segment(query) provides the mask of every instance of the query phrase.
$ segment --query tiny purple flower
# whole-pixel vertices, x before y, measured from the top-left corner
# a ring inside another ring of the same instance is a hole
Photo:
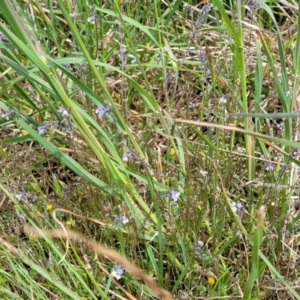
[[[94,15],[90,15],[87,20],[88,23],[94,24],[97,19],[97,16],[93,14]]]
[[[29,192],[23,192],[25,191],[21,192],[23,191],[19,192],[19,193],[15,195],[16,199],[20,201],[21,200],[27,201],[33,198],[33,195]]]
[[[259,7],[259,5],[256,0],[248,0],[246,4],[247,4],[250,9],[251,10],[256,11]]]
[[[293,148],[291,152],[291,155],[294,157],[296,157],[300,155],[300,149],[296,148]]]
[[[168,83],[172,82],[172,80],[176,77],[176,73],[171,71],[169,72],[168,73],[166,77],[166,82]]]
[[[202,23],[203,23],[204,20],[206,15],[209,13],[213,6],[211,5],[213,4],[208,3],[206,5],[205,3],[201,9],[200,9],[196,23],[196,28],[200,28]]]
[[[43,134],[47,131],[49,127],[54,126],[56,126],[56,122],[50,121],[45,121],[41,124],[43,125],[38,126],[37,129],[39,134]]]
[[[183,9],[187,11],[191,11],[193,9],[191,5],[185,2],[183,4]]]
[[[204,245],[205,244],[201,241],[198,241],[194,248],[196,253],[199,254],[200,254]]]
[[[180,195],[180,192],[175,190],[176,189],[172,189],[169,193],[169,196],[170,202],[176,202],[178,199]]]
[[[242,203],[240,202],[232,202],[231,205],[234,210],[239,211],[243,210],[244,207]]]
[[[190,103],[189,104],[189,109],[193,110],[198,109],[196,108],[200,105],[198,103],[192,102]]]
[[[237,202],[236,205],[236,206],[238,210],[242,210],[243,208],[243,204],[241,202]]]
[[[115,264],[112,269],[111,273],[113,277],[117,278],[115,279],[120,279],[123,274],[125,271],[124,267],[122,265],[116,264]]]
[[[232,209],[240,218],[242,217],[245,210],[244,208],[244,204],[241,202],[232,202],[231,205]]]
[[[219,102],[222,104],[228,103],[227,102],[227,100],[225,95],[223,95],[219,98]]]
[[[9,110],[2,114],[1,116],[7,120],[9,120],[14,114],[15,116],[15,111],[11,109],[9,109]]]
[[[59,113],[64,117],[68,117],[70,114],[70,108],[62,107],[61,106],[58,110]]]
[[[37,127],[38,133],[41,135],[45,133],[47,129],[45,126],[41,125]]]
[[[23,200],[21,199],[25,198],[25,193],[23,192],[21,192],[17,194],[16,195],[17,200]]]
[[[284,123],[285,122],[279,122],[281,123],[277,123],[276,125],[279,130],[283,130],[285,126]]]
[[[115,224],[122,223],[124,225],[128,223],[129,222],[128,218],[124,215],[119,215],[121,216],[117,216],[114,221]]]
[[[123,155],[123,161],[128,162],[126,161],[130,161],[129,160],[133,155],[133,153],[129,151],[128,152],[124,152]]]
[[[270,171],[274,170],[274,163],[270,162],[267,162],[266,170],[269,171]]]
[[[108,111],[109,113],[110,109],[110,108],[106,106],[100,105],[99,105],[96,110],[96,114],[97,114],[99,118],[101,118],[107,114]]]
[[[207,64],[208,61],[205,47],[201,47],[198,53],[199,57],[199,59],[204,65]]]

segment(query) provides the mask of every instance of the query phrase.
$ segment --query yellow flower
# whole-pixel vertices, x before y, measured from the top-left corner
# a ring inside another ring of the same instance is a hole
[[[207,280],[208,284],[213,285],[215,283],[215,279],[213,277],[209,276]]]
[[[66,223],[68,226],[72,227],[76,225],[75,221],[73,219],[69,219]]]
[[[30,240],[33,241],[37,241],[39,237],[37,236],[39,235],[34,234],[30,236]]]
[[[51,204],[47,204],[46,209],[49,211],[53,209],[53,205]]]
[[[170,148],[169,153],[170,156],[174,156],[175,155],[175,151],[174,148]]]

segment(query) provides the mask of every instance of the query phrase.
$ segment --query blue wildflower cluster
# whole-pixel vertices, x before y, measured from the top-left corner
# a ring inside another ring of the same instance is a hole
[[[197,16],[197,20],[195,26],[196,29],[199,29],[201,26],[204,20],[206,15],[210,12],[213,7],[214,6],[210,3],[207,3],[202,6],[201,9],[200,9],[185,2],[184,1],[183,8],[183,9],[189,12],[192,19],[193,19],[193,15],[195,11],[198,15]]]
[[[257,11],[259,7],[259,5],[257,1],[255,0],[247,0],[246,2],[247,6],[251,9],[249,10],[256,11]]]
[[[16,114],[15,110],[11,109],[8,110],[1,115],[1,117],[6,118],[4,119],[9,120],[16,115]]]
[[[211,3],[207,3],[203,5],[198,14],[198,15],[195,27],[198,29],[200,28],[204,20],[206,15],[211,11],[212,7],[213,7]]]
[[[205,47],[201,47],[198,53],[200,62],[202,63],[201,70],[202,68],[205,74],[205,78],[207,78],[210,74],[209,65],[209,61],[206,53],[206,49]]]
[[[128,162],[126,161],[130,161],[128,160],[133,157],[133,152],[129,151],[123,153],[123,158],[122,156],[123,161]]]
[[[38,126],[37,129],[39,134],[43,134],[47,132],[47,130],[51,127],[57,127],[57,122],[53,121],[45,121],[41,124],[43,125]]]
[[[29,203],[27,202],[32,202],[36,200],[36,196],[29,192],[25,191],[22,191],[18,192],[15,196],[15,198],[19,201],[23,201]]]
[[[124,215],[119,215],[121,216],[117,216],[114,221],[114,224],[121,224],[125,225],[129,222],[128,218]]]
[[[32,194],[28,192],[20,191],[22,192],[20,192],[14,196],[18,199],[16,200],[27,200],[31,198],[32,198]]]
[[[95,112],[96,112],[96,113],[101,120],[104,117],[108,117],[110,116],[113,123],[115,121],[115,117],[112,112],[110,107],[108,106],[102,105],[98,105],[98,106]]]

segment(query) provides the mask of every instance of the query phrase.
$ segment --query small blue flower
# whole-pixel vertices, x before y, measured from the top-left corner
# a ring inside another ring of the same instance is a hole
[[[277,123],[276,125],[279,130],[283,130],[285,126],[284,123],[285,122],[279,122],[281,123]]]
[[[121,216],[117,216],[114,221],[115,224],[122,223],[124,225],[128,223],[129,222],[128,218],[124,215],[119,215]]]
[[[236,206],[238,210],[242,210],[243,208],[243,204],[241,202],[237,202],[236,205]]]
[[[90,15],[87,20],[88,23],[94,24],[97,19],[97,16],[93,14],[94,15]]]
[[[208,60],[205,47],[201,47],[198,53],[199,57],[199,59],[202,63],[202,64],[206,65],[208,62]]]
[[[194,248],[196,253],[199,254],[200,254],[204,245],[204,242],[200,241],[198,241]]]
[[[41,125],[37,127],[38,133],[41,135],[45,133],[47,129],[45,126]]]
[[[244,207],[243,203],[239,202],[232,202],[231,204],[232,208],[236,211],[240,211],[244,209]]]
[[[59,113],[64,117],[68,117],[70,114],[70,108],[62,107],[61,106],[58,110]]]
[[[245,211],[244,204],[241,202],[232,202],[231,205],[233,211],[234,211],[241,219]]]
[[[25,191],[21,192],[23,191],[19,192],[19,193],[15,195],[16,199],[20,201],[20,200],[27,201],[31,199],[33,199],[33,195],[29,192],[23,192]]]
[[[19,193],[14,196],[18,199],[16,200],[21,200],[25,197],[25,193],[23,192],[21,192]]]
[[[189,109],[193,110],[198,109],[196,108],[200,105],[198,103],[192,102],[190,103],[189,104]]]
[[[274,163],[270,162],[267,162],[266,170],[269,171],[270,171],[274,170],[275,166],[274,167]]]
[[[69,17],[73,19],[74,17],[75,19],[75,14],[73,13],[69,13]]]
[[[131,61],[131,64],[136,64],[137,62],[136,56],[135,58],[134,55]]]
[[[294,148],[291,150],[291,154],[294,158],[295,157],[299,156],[300,152],[300,149],[296,148]]]
[[[205,18],[205,16],[209,13],[212,8],[212,5],[209,3],[205,4],[204,4],[200,10],[198,15],[195,27],[198,29],[200,28]]]
[[[176,202],[178,199],[180,195],[180,192],[175,190],[176,189],[172,189],[169,193],[169,198],[171,202]]]
[[[125,271],[124,267],[122,265],[116,264],[115,264],[112,269],[111,273],[113,277],[117,278],[115,279],[120,279],[123,274]]]
[[[169,72],[168,73],[166,77],[166,82],[168,83],[172,82],[175,77],[176,77],[176,73],[171,71]]]
[[[13,116],[15,115],[15,111],[11,109],[9,109],[9,110],[2,114],[1,116],[7,120],[8,120]]]
[[[38,126],[37,129],[39,134],[44,134],[48,129],[49,128],[53,126],[56,126],[56,122],[50,121],[45,121],[41,124],[43,125]]]
[[[227,101],[226,97],[224,96],[226,95],[222,95],[219,99],[219,101],[221,104],[225,104]]]
[[[110,110],[110,108],[106,106],[100,105],[99,105],[96,110],[96,114],[97,114],[99,118],[101,118],[107,114]]]
[[[124,152],[123,155],[123,161],[128,162],[126,161],[130,161],[129,160],[133,155],[133,153],[129,151],[128,152]]]
[[[185,2],[183,4],[183,9],[187,11],[189,11],[193,10],[193,7],[189,4]]]
[[[258,2],[255,0],[248,0],[247,3],[247,4],[250,9],[250,10],[254,11],[258,10],[259,6]]]

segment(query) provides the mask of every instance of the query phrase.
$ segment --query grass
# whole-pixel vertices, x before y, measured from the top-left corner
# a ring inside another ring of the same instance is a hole
[[[265,299],[300,299],[298,280],[299,275],[298,258],[299,199],[298,174],[300,144],[298,140],[299,40],[298,34],[299,22],[296,2],[270,1],[231,1],[211,0],[209,4],[178,1],[109,1],[71,1],[4,0],[0,8],[1,20],[0,62],[1,76],[1,179],[0,299]]]

